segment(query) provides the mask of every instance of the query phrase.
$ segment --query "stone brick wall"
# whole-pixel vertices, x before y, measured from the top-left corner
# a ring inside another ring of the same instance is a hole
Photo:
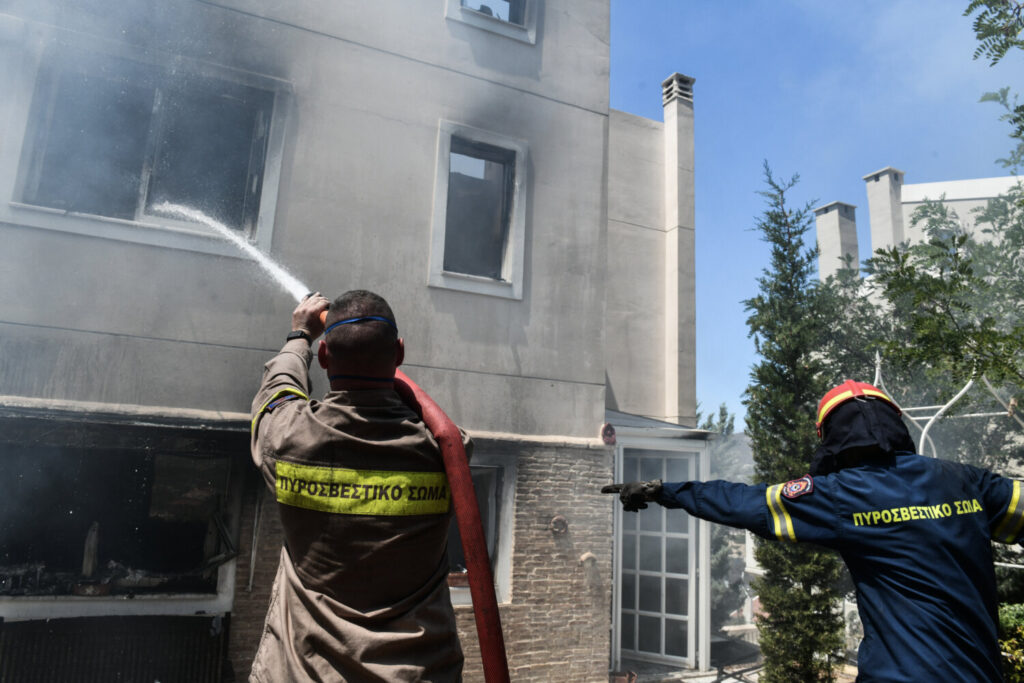
[[[585,683],[608,680],[612,559],[612,502],[598,490],[612,479],[612,449],[577,445],[556,445],[477,438],[477,452],[488,449],[498,450],[503,458],[515,458],[517,466],[510,603],[500,607],[511,677],[515,681],[569,681]],[[265,496],[252,593],[247,591],[256,487],[255,479],[247,488],[241,523],[235,604],[231,624],[230,658],[238,681],[245,681],[260,637],[265,612],[281,546],[281,530],[277,512],[269,496]],[[459,634],[466,657],[465,683],[484,681],[472,607],[456,607]],[[565,532],[553,531],[552,520],[558,515],[566,520]]]

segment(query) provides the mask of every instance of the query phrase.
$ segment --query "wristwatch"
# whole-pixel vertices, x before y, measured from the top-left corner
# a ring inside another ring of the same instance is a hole
[[[290,341],[296,339],[304,339],[310,344],[312,343],[312,339],[309,333],[304,330],[292,330],[287,336],[287,340]]]

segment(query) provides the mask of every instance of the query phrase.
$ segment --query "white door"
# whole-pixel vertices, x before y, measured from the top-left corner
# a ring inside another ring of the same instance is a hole
[[[615,602],[616,666],[624,659],[642,660],[693,667],[697,632],[697,520],[680,509],[669,509],[653,504],[638,513],[624,512],[616,505],[619,536],[615,555],[617,580]],[[616,480],[624,482],[660,479],[664,481],[686,481],[699,478],[699,452],[634,447],[624,444],[619,450]]]

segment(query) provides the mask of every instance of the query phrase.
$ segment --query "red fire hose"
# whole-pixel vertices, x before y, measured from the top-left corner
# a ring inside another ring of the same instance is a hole
[[[486,683],[506,683],[510,681],[504,642],[494,587],[494,582],[479,510],[468,463],[459,429],[435,402],[417,385],[400,370],[396,370],[395,388],[405,403],[418,413],[440,447],[452,495],[458,527],[462,540]]]

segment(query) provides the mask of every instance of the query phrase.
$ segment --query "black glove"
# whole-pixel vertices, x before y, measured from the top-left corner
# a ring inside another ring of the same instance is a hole
[[[662,480],[657,480],[643,482],[631,482],[619,484],[614,484],[602,487],[601,493],[618,493],[624,510],[635,512],[648,507],[647,502],[658,502],[662,489]]]

